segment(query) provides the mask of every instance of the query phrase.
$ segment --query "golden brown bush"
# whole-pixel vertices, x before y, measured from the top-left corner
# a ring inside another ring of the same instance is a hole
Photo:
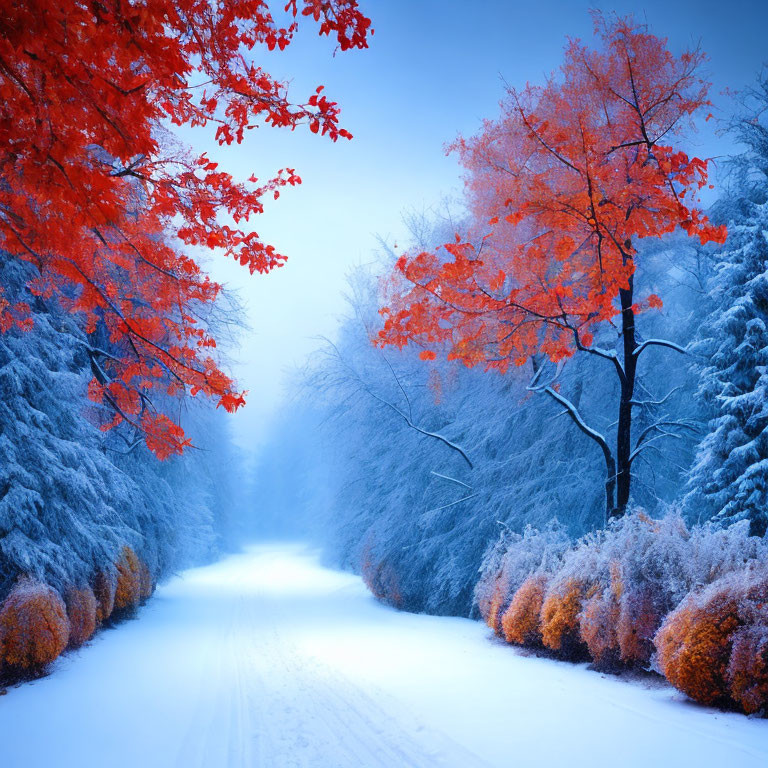
[[[759,624],[739,628],[734,634],[731,654],[726,674],[730,694],[746,713],[751,714],[768,707],[768,614],[765,620]]]
[[[502,634],[501,620],[507,606],[510,592],[508,580],[502,571],[492,575],[486,576],[484,580],[484,588],[480,594],[476,594],[476,604],[480,614],[486,625],[498,635]]]
[[[134,551],[129,546],[124,546],[119,559],[116,564],[117,572],[117,581],[115,593],[114,610],[122,612],[131,611],[137,607],[141,598],[141,571],[139,559]]]
[[[616,632],[619,649],[620,661],[629,664],[637,664],[644,667],[649,665],[653,651],[653,639],[661,623],[662,617],[656,606],[649,587],[640,587],[627,592],[622,596],[621,605]]]
[[[673,686],[679,677],[682,650],[693,625],[695,610],[691,596],[665,617],[664,621],[654,637],[654,645],[657,652],[657,663],[659,670]]]
[[[154,591],[154,584],[151,572],[147,564],[142,560],[140,560],[139,564],[140,574],[140,598],[142,602],[148,600],[152,595]]]
[[[620,613],[620,603],[624,589],[618,562],[612,562],[610,568],[610,585],[595,593],[585,601],[579,617],[579,632],[594,662],[601,666],[615,666],[619,659],[619,644],[617,632]]]
[[[96,614],[96,618],[98,625],[109,619],[114,609],[114,605],[116,588],[116,578],[109,571],[97,571],[94,578],[93,590],[97,603]]]
[[[97,603],[94,593],[88,585],[82,588],[71,588],[65,595],[66,608],[70,626],[69,641],[69,647],[78,647],[92,637],[96,629]]]
[[[546,647],[567,657],[577,657],[583,653],[584,648],[579,631],[579,616],[584,600],[593,596],[596,590],[590,588],[581,580],[571,577],[549,588],[543,603],[541,613],[541,626],[542,642]]]
[[[579,628],[580,636],[586,645],[590,655],[595,664],[602,667],[611,667],[617,664],[619,657],[618,639],[616,629],[618,624],[620,609],[619,604],[611,590],[607,589],[595,594],[585,602],[579,618]]]
[[[667,616],[655,639],[660,669],[669,682],[695,700],[706,704],[723,703],[728,697],[728,687],[726,677],[733,634],[739,626],[738,607],[738,598],[727,584],[719,588],[710,589],[702,600],[692,595]]]
[[[751,714],[768,708],[768,567],[751,573],[744,579],[739,602],[739,615],[742,625],[734,634],[732,640],[732,648],[726,675],[731,697],[746,712]]]
[[[374,560],[369,550],[367,550],[361,564],[361,574],[366,585],[373,595],[379,600],[398,608],[402,606],[403,600],[396,571],[387,560],[379,561]]]
[[[540,645],[542,641],[541,628],[541,612],[547,585],[547,577],[542,574],[529,576],[515,593],[509,606],[501,618],[501,626],[506,642],[522,645]]]
[[[69,626],[65,605],[58,593],[47,585],[27,579],[21,579],[3,602],[0,613],[0,666],[14,672],[38,671],[57,658],[68,644]]]
[[[501,619],[504,609],[505,592],[498,583],[494,590],[492,600],[491,598],[488,614],[486,618],[487,625],[498,635],[502,633],[501,623]]]
[[[480,616],[484,623],[488,624],[488,620],[491,607],[492,597],[485,593],[485,589],[481,594],[475,596],[476,605]]]

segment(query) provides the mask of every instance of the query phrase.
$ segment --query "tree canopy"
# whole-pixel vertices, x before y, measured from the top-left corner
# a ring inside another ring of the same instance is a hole
[[[324,95],[322,85],[297,104],[288,97],[287,87],[251,60],[250,52],[258,47],[283,50],[292,40],[303,16],[318,24],[319,34],[333,37],[341,50],[366,47],[371,25],[354,0],[290,0],[282,11],[287,24],[279,23],[264,0],[158,0],[55,3],[45,0],[6,3],[0,23],[0,246],[4,259],[23,259],[37,268],[28,288],[37,296],[55,297],[71,311],[82,314],[91,340],[91,399],[106,407],[105,429],[126,422],[142,432],[150,448],[161,458],[181,451],[189,442],[178,423],[152,401],[152,393],[206,395],[231,412],[244,402],[243,395],[214,358],[215,340],[206,328],[204,307],[214,301],[222,288],[203,271],[195,257],[195,248],[218,250],[254,272],[264,273],[282,264],[286,258],[247,225],[251,217],[262,212],[265,195],[277,198],[281,187],[301,183],[295,170],[287,167],[263,182],[253,175],[244,183],[221,171],[205,154],[195,156],[168,132],[173,125],[214,126],[219,145],[242,142],[246,131],[260,123],[293,129],[302,124],[334,141],[352,136],[339,125],[339,106]],[[0,292],[0,329],[31,323],[28,301],[11,301]],[[96,328],[105,329],[111,348],[94,343]]]

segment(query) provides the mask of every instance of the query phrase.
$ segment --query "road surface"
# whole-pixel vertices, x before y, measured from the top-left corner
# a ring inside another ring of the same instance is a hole
[[[210,566],[189,570],[160,588],[137,618],[103,632],[80,651],[63,656],[45,679],[9,689],[0,699],[0,767],[7,768],[363,768],[586,767],[680,766],[746,768],[768,767],[768,722],[699,707],[665,686],[621,681],[578,666],[523,655],[489,637],[487,629],[475,621],[402,614],[376,603],[357,577],[320,567],[315,553],[301,545],[260,545]]]

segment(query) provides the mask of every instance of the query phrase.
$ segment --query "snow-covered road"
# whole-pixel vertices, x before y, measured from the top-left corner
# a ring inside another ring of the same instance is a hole
[[[768,766],[768,722],[698,707],[664,686],[649,687],[605,677],[584,668],[521,655],[491,639],[485,627],[473,621],[402,614],[375,603],[357,577],[321,568],[314,554],[298,545],[263,545],[208,567],[190,570],[161,588],[136,619],[99,635],[85,649],[60,659],[49,678],[8,690],[0,699],[0,767],[7,768],[226,768],[244,766],[265,768],[472,767],[546,768],[682,766],[743,768]]]

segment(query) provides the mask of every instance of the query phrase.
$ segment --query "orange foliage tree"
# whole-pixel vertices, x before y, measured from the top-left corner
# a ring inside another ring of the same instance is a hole
[[[290,167],[261,183],[253,176],[240,184],[204,155],[194,156],[169,137],[164,125],[215,126],[219,145],[241,142],[246,131],[261,122],[292,129],[302,123],[334,140],[352,136],[338,125],[339,108],[318,89],[300,103],[290,101],[286,86],[250,60],[249,52],[258,47],[283,50],[291,41],[302,16],[316,21],[321,35],[333,36],[342,50],[365,47],[370,24],[354,0],[287,0],[285,27],[276,21],[266,0],[112,0],[59,2],[28,0],[4,4],[0,27],[0,243],[4,258],[22,259],[37,268],[30,287],[35,296],[55,296],[72,311],[82,314],[92,338],[97,325],[105,327],[111,348],[93,342],[88,350],[94,375],[89,396],[107,409],[106,428],[127,422],[159,457],[180,452],[188,442],[179,426],[151,403],[152,391],[209,395],[228,411],[239,407],[244,399],[212,357],[214,342],[201,319],[200,307],[214,301],[221,287],[207,277],[188,249],[198,247],[219,250],[254,272],[266,272],[282,264],[285,258],[244,224],[261,211],[266,194],[278,198],[280,187],[301,183]],[[27,304],[12,304],[0,294],[0,330],[30,323]]]
[[[638,312],[662,305],[657,295],[635,296],[638,238],[659,237],[680,228],[701,241],[724,241],[725,229],[711,225],[698,207],[697,191],[707,183],[707,161],[689,156],[672,142],[681,139],[707,101],[708,85],[697,74],[704,57],[698,50],[674,56],[663,41],[630,19],[607,19],[595,16],[599,47],[593,50],[575,40],[568,43],[561,71],[544,85],[509,90],[499,120],[486,122],[479,135],[454,145],[467,172],[466,187],[475,226],[467,242],[458,238],[437,251],[403,255],[398,262],[378,344],[401,346],[411,343],[421,346],[424,360],[445,349],[447,358],[502,371],[531,362],[534,375],[530,389],[545,393],[561,404],[577,427],[599,445],[605,461],[606,514],[623,514],[630,499],[631,463],[650,441],[676,428],[669,422],[658,423],[632,443],[632,418],[638,358],[651,345],[683,350],[670,340],[641,338],[635,325]],[[546,375],[545,362],[561,363],[578,351],[603,359],[617,377],[620,389],[615,446],[587,424],[577,408]],[[593,343],[598,332],[606,334],[613,328],[617,331],[616,345],[603,348]]]

